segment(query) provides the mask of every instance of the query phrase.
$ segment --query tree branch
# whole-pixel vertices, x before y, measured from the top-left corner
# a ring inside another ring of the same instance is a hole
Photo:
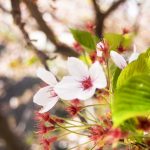
[[[118,1],[113,3],[111,7],[104,13],[102,13],[100,9],[98,4],[97,4],[96,0],[92,0],[93,5],[95,13],[96,18],[95,16],[96,30],[95,28],[96,35],[100,37],[101,39],[103,32],[105,18],[106,19],[110,13],[117,9],[120,5],[121,4],[125,2],[127,0],[118,0]]]
[[[23,2],[25,3],[31,14],[36,20],[40,28],[46,35],[51,42],[55,45],[59,44],[58,43],[57,39],[56,39],[54,34],[53,32],[47,25],[43,19],[40,11],[39,11],[37,6],[36,3],[35,3],[31,0],[24,0]]]
[[[98,4],[97,4],[96,0],[92,0],[93,5],[95,13],[96,13],[96,17],[98,15],[103,15],[103,14],[100,9]]]
[[[41,62],[45,67],[48,71],[48,67],[46,62],[49,58],[46,54],[36,48],[31,42],[28,34],[26,30],[25,29],[25,23],[22,22],[21,14],[20,5],[20,1],[18,0],[11,0],[12,11],[12,15],[15,23],[19,28],[23,35],[25,39],[27,44],[35,53],[39,58]]]
[[[104,22],[104,18],[105,20],[104,15],[101,11],[98,4],[97,4],[96,0],[92,0],[93,5],[95,13],[95,22],[96,26],[95,31],[96,35],[101,38],[102,37]]]
[[[25,3],[31,14],[35,19],[41,30],[45,33],[47,37],[56,47],[56,51],[63,55],[68,56],[75,56],[77,57],[78,55],[72,48],[66,45],[59,42],[56,37],[51,28],[47,26],[47,25],[44,20],[43,21],[42,15],[37,6],[35,2],[34,4],[31,0],[23,0],[24,4]]]
[[[123,3],[127,1],[128,0],[118,0],[118,1],[113,3],[111,7],[105,12],[105,16],[106,18],[109,14],[110,16],[110,12],[111,13],[115,10]]]

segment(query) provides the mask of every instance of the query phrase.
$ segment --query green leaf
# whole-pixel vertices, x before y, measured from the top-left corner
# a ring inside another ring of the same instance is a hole
[[[133,41],[133,39],[134,35],[131,33],[123,35],[121,34],[110,33],[106,33],[105,35],[104,33],[104,38],[108,41],[110,48],[110,50],[117,50],[117,49],[120,45],[127,49],[128,48],[130,47]]]
[[[107,41],[110,47],[110,50],[116,50],[120,45],[123,39],[123,36],[120,34],[111,33],[108,33],[104,34],[104,37]]]
[[[134,76],[146,73],[150,73],[150,49],[148,49],[147,52],[144,53],[140,55],[138,59],[127,65],[127,67],[123,69],[118,79],[117,84],[117,88],[119,88],[127,82],[128,82],[129,79]]]
[[[128,80],[128,82],[119,89],[116,90],[113,98],[112,105],[112,116],[114,124],[114,126],[117,126],[124,122],[126,120],[130,118],[138,116],[142,116],[149,115],[150,113],[150,75],[144,74],[140,75],[138,75],[133,77]]]
[[[128,48],[130,47],[133,42],[133,37],[135,36],[131,33],[123,35],[123,39],[121,43],[122,46],[127,49]]]
[[[121,70],[121,69],[117,67],[115,70],[113,77],[112,86],[114,91],[116,88],[117,81],[118,79],[119,74],[120,76]]]
[[[92,52],[90,51],[96,50],[96,44],[97,44],[99,40],[97,36],[96,38],[96,36],[91,34],[90,32],[73,29],[70,29],[72,34],[73,34],[74,39],[78,42],[84,47],[87,52]]]
[[[83,61],[84,63],[88,65],[88,64],[92,64],[92,62],[88,54],[84,55],[80,55],[79,59]]]
[[[120,126],[122,130],[127,131],[133,131],[131,132],[136,133],[136,123],[135,119],[129,119],[125,121],[120,125],[122,126]]]
[[[29,65],[29,66],[34,64],[39,61],[37,57],[36,56],[32,56],[26,60],[26,64]]]

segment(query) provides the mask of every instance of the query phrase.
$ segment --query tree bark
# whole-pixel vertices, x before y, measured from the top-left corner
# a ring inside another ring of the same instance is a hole
[[[98,4],[97,4],[96,0],[92,0],[93,5],[95,13],[95,19],[96,27],[95,32],[98,37],[102,38],[104,27],[104,23],[106,18],[114,11],[123,3],[127,1],[125,0],[118,0],[118,1],[113,3],[107,11],[103,13],[100,9]]]
[[[78,55],[78,53],[77,53],[70,47],[58,41],[54,33],[50,27],[48,27],[48,26],[44,20],[43,21],[42,15],[37,6],[35,2],[34,4],[31,0],[23,0],[24,4],[25,3],[31,14],[33,16],[40,28],[40,30],[44,32],[49,40],[56,46],[56,52],[57,52],[65,56],[73,56],[77,57]]]

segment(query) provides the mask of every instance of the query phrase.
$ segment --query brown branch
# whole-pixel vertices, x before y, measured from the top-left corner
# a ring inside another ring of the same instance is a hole
[[[105,20],[104,15],[101,11],[98,4],[97,4],[96,0],[92,0],[93,5],[95,13],[95,22],[96,26],[95,31],[97,36],[102,37],[104,22],[104,18]]]
[[[8,150],[29,150],[29,147],[21,140],[23,139],[14,134],[12,130],[10,128],[6,119],[6,117],[4,117],[0,112],[0,137],[4,139],[6,143],[6,146]]]
[[[55,35],[50,27],[48,27],[48,26],[45,22],[42,17],[42,15],[38,8],[36,3],[35,3],[30,0],[23,0],[24,4],[25,3],[31,14],[34,18],[42,31],[46,34],[47,38],[56,46],[56,51],[66,56],[78,56],[78,54],[70,47],[66,45],[61,43],[57,40]]]
[[[103,14],[100,9],[98,4],[97,4],[96,0],[92,0],[93,5],[95,13],[96,13],[96,17],[97,15],[100,16],[98,15],[103,15]]]
[[[105,12],[105,17],[107,17],[109,15],[115,10],[123,3],[127,1],[128,0],[118,0],[118,1],[113,3],[109,9]]]
[[[33,17],[35,18],[40,28],[46,35],[51,42],[55,45],[59,44],[58,43],[57,39],[56,39],[54,34],[53,32],[47,25],[43,19],[40,11],[39,11],[37,6],[36,3],[35,3],[31,0],[24,0],[23,2],[25,3]]]
[[[117,9],[120,5],[121,4],[125,2],[127,0],[118,0],[118,1],[113,3],[111,7],[104,13],[100,10],[99,6],[96,1],[97,0],[92,0],[93,5],[95,13],[95,17],[96,15],[95,19],[96,27],[95,31],[97,36],[102,37],[104,25],[105,18],[106,19],[110,13]]]
[[[31,42],[28,34],[26,30],[25,29],[25,23],[22,22],[21,14],[20,5],[20,1],[18,0],[11,0],[12,12],[13,18],[15,23],[19,28],[23,35],[25,39],[27,44],[35,53],[39,58],[41,62],[45,67],[47,70],[48,68],[46,61],[50,58],[46,55],[46,54],[36,48]]]

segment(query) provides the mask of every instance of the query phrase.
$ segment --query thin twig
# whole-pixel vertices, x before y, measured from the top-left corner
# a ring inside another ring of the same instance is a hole
[[[113,3],[107,11],[103,13],[100,8],[96,0],[92,0],[93,5],[95,13],[95,21],[96,27],[95,29],[96,35],[100,37],[101,39],[103,32],[105,19],[114,11],[123,3],[127,1],[125,0],[118,0],[118,1]]]
[[[112,13],[114,11],[122,4],[128,0],[118,0],[118,1],[113,3],[107,11],[106,11],[104,16],[106,17]]]
[[[39,26],[40,30],[42,30],[50,41],[56,46],[56,52],[57,52],[65,56],[73,56],[77,57],[78,55],[72,48],[65,44],[64,44],[57,40],[57,38],[52,29],[47,25],[42,16],[42,14],[39,10],[37,4],[30,0],[23,0],[23,1],[26,5],[31,14],[34,18]]]
[[[46,54],[39,50],[32,44],[28,34],[26,30],[25,29],[25,24],[26,23],[22,22],[21,12],[20,5],[20,1],[18,0],[11,0],[12,11],[12,15],[15,23],[19,28],[23,35],[27,44],[31,49],[31,50],[35,52],[35,53],[38,57],[43,65],[44,65],[47,70],[49,69],[47,64],[46,62],[49,58]]]

